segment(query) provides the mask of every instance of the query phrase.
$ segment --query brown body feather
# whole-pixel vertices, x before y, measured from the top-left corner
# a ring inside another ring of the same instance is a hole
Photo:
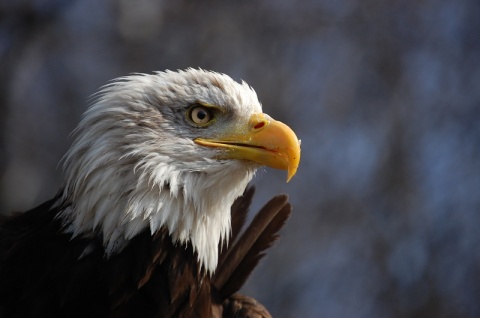
[[[230,247],[222,250],[216,273],[211,278],[199,266],[191,245],[175,245],[166,231],[160,230],[152,236],[147,230],[132,239],[123,251],[106,259],[101,237],[90,238],[80,237],[73,238],[62,231],[62,222],[55,218],[58,212],[53,199],[29,211],[0,220],[0,317],[270,317],[269,312],[252,298],[236,294],[266,251],[278,237],[278,232],[283,226],[290,214],[291,208],[285,196],[275,197],[263,208],[239,238],[254,191],[250,189],[232,205],[232,235]]]

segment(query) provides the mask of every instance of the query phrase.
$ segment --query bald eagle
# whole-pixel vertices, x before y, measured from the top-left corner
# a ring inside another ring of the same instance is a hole
[[[241,231],[253,194],[253,188],[246,189],[257,168],[263,165],[288,171],[287,182],[296,172],[300,158],[300,142],[289,127],[263,113],[255,91],[244,82],[238,83],[226,75],[199,69],[189,69],[177,72],[168,71],[151,74],[136,74],[117,79],[101,89],[75,131],[75,141],[64,157],[64,184],[54,198],[27,212],[13,214],[0,220],[0,317],[270,317],[268,311],[253,299],[236,293],[274,240],[292,211],[286,196],[276,196],[260,211],[245,230]]]

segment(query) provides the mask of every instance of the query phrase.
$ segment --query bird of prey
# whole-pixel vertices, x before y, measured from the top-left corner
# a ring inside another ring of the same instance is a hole
[[[177,72],[168,71],[151,74],[135,74],[120,78],[105,86],[97,93],[74,133],[75,140],[63,159],[64,182],[56,197],[26,212],[13,214],[0,220],[0,317],[270,317],[268,311],[253,299],[237,293],[266,250],[275,240],[292,210],[286,196],[278,196],[269,201],[246,229],[242,229],[253,194],[253,188],[246,189],[257,168],[264,166],[287,170],[287,182],[296,172],[300,158],[300,143],[294,132],[286,125],[264,114],[254,90],[244,82],[238,83],[226,75],[199,69],[189,69]]]

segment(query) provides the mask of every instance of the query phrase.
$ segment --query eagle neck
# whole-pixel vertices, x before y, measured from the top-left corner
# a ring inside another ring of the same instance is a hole
[[[166,229],[174,244],[191,245],[197,256],[201,268],[211,274],[215,271],[218,261],[219,244],[227,244],[231,228],[231,219],[230,208],[236,198],[241,195],[254,174],[254,167],[245,169],[245,165],[232,161],[229,168],[220,167],[206,171],[179,169],[173,165],[160,163],[154,166],[137,164],[134,169],[122,169],[122,165],[103,171],[104,176],[100,179],[93,170],[88,176],[82,176],[83,183],[75,182],[65,189],[63,200],[71,204],[59,214],[68,224],[67,230],[75,235],[102,235],[104,244],[105,254],[109,257],[122,251],[132,238],[147,229],[153,237],[158,231]],[[124,178],[118,178],[119,173]]]

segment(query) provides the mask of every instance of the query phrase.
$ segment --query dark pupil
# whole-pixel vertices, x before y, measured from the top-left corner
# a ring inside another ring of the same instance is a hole
[[[198,111],[197,115],[198,119],[202,120],[206,118],[207,116],[207,115],[206,111],[202,110]]]

